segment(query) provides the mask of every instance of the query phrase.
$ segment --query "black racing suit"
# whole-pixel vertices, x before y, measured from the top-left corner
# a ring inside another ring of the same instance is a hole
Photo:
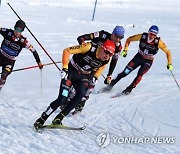
[[[95,44],[99,45],[100,47],[104,41],[105,42],[107,39],[111,40],[111,34],[109,32],[102,30],[100,31],[88,34],[85,34],[78,37],[77,40],[79,44],[82,44],[83,41],[88,41],[88,40]],[[117,45],[116,43],[115,53],[112,58],[111,62],[110,63],[109,70],[107,76],[111,76],[116,66],[120,53],[122,49],[122,46],[120,41]]]
[[[4,84],[5,84],[7,76],[12,72],[16,59],[23,48],[26,48],[30,50],[33,54],[35,58],[37,63],[40,63],[40,59],[37,52],[36,51],[33,47],[33,46],[29,44],[26,38],[21,35],[20,38],[15,37],[14,32],[12,29],[0,28],[0,33],[4,38],[1,44],[0,51],[0,66],[2,66],[2,72],[0,82],[0,90]]]

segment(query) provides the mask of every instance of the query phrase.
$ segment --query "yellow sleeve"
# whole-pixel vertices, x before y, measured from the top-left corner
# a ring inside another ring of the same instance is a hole
[[[171,52],[168,48],[167,50],[167,47],[164,42],[160,39],[159,41],[158,48],[159,48],[165,52],[167,57],[167,60],[168,64],[172,64],[172,59]]]
[[[94,75],[98,80],[99,77],[102,73],[106,67],[106,65],[104,65],[98,69],[95,73]]]
[[[137,34],[132,36],[131,36],[128,38],[127,39],[124,46],[124,50],[128,50],[128,45],[129,47],[130,42],[135,41],[139,41],[141,39],[142,35],[143,34]]]
[[[92,45],[91,43],[85,43],[85,44],[74,46],[67,48],[63,50],[62,61],[62,67],[68,69],[68,66],[70,54],[74,54],[85,53],[90,50],[90,49]]]

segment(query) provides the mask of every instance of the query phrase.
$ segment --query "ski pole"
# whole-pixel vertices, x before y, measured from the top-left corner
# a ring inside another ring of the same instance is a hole
[[[59,71],[61,71],[61,70],[52,58],[45,49],[34,35],[27,26],[26,24],[25,26],[30,33],[33,37],[43,50],[46,54],[51,60],[55,66],[56,66]],[[22,20],[20,17],[10,4],[11,3],[7,3],[7,6],[8,4],[11,9],[20,20]]]
[[[106,77],[102,74],[101,74],[104,79],[106,79]]]
[[[19,71],[26,70],[39,67],[38,65],[34,65],[36,66],[31,66],[23,68],[13,70],[12,72],[13,72]],[[55,63],[46,63],[48,64],[43,64],[43,66],[46,66],[54,64]],[[58,62],[54,62],[57,64],[58,63],[62,63],[60,61]],[[1,72],[0,74],[2,74]]]
[[[180,87],[172,71],[170,70],[172,77],[173,75],[174,81],[175,81],[177,86],[178,86],[178,87],[180,91]]]
[[[41,80],[40,78],[41,82],[40,82],[41,94],[42,94],[43,85],[42,82],[42,69],[40,69],[40,76]]]

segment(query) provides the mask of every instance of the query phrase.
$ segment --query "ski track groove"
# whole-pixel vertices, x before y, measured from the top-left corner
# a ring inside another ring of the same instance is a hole
[[[159,122],[161,122],[154,118],[140,112],[138,108],[138,106],[139,106],[137,102],[133,103],[129,109],[130,110],[134,110],[130,119],[126,119],[126,112],[122,111],[128,107],[126,107],[128,103],[123,100],[130,99],[135,99],[132,97],[140,98],[141,100],[141,95],[137,94],[138,95],[132,95],[116,98],[114,103],[110,102],[105,102],[101,108],[96,108],[98,113],[95,114],[87,117],[85,116],[83,121],[77,120],[80,118],[76,117],[75,119],[72,117],[66,120],[73,120],[77,121],[78,123],[86,126],[86,130],[79,132],[75,132],[77,136],[81,136],[78,140],[74,141],[74,133],[70,131],[66,132],[66,130],[58,131],[49,131],[49,130],[44,132],[43,135],[47,136],[53,136],[56,138],[60,138],[74,144],[73,149],[77,149],[78,145],[82,144],[85,146],[86,142],[80,139],[84,136],[90,140],[91,142],[94,141],[97,134],[103,130],[110,131],[114,129],[108,126],[104,127],[94,126],[104,119],[105,121],[103,122],[107,123],[107,117],[112,115],[116,113],[117,111],[119,117],[126,123],[126,127],[130,127],[131,132],[124,131],[121,127],[121,122],[117,121],[114,119],[112,120],[116,121],[113,123],[119,124],[119,126],[118,131],[119,129],[122,134],[128,135],[129,134],[145,136],[150,135],[154,135],[147,132],[143,131],[137,127],[142,128],[144,123],[148,117]],[[4,104],[0,104],[3,108],[12,108],[10,109],[20,108],[25,111],[28,108],[24,107],[20,107],[21,104],[17,106],[18,100],[17,100],[13,98],[10,99],[13,100],[11,104],[4,100]],[[171,152],[171,151],[164,147],[160,145],[139,145],[139,147],[142,151],[142,148],[146,147],[147,148],[151,148],[152,153],[161,146],[161,152],[164,150]],[[147,96],[151,100],[141,102],[145,104],[145,106],[152,102],[155,102],[165,96],[161,94],[159,97],[154,97],[158,95],[156,94],[151,95]],[[137,114],[141,117],[141,125],[139,126],[138,127],[133,125],[133,121]],[[40,146],[36,146],[33,142],[30,146],[34,149],[39,149],[42,151],[46,150]],[[9,126],[4,124],[5,128],[6,134],[12,133],[17,134],[17,131],[11,132],[7,131],[6,127],[8,128]],[[21,126],[19,125],[13,125],[13,129],[16,130],[20,131]],[[26,102],[30,104],[34,101],[38,102],[37,98]],[[95,98],[93,101],[97,104],[99,103],[99,98]],[[112,99],[108,97],[110,96],[105,96],[105,94],[104,94],[99,97],[107,97],[107,101]],[[159,134],[161,128],[157,128],[157,131],[153,133],[155,134]],[[35,139],[34,135],[37,136],[32,132],[26,137],[31,136]],[[136,150],[130,145],[126,145],[124,146],[130,148],[133,150]],[[25,132],[21,134],[26,135],[26,130]],[[92,145],[88,145],[93,148],[94,146]],[[52,150],[48,150],[48,152],[52,152]],[[120,114],[119,112],[119,108],[121,109]],[[92,136],[88,135],[89,133],[93,135]],[[94,105],[90,106],[94,108]],[[22,127],[26,129],[26,126]],[[118,133],[117,129],[115,132]],[[135,109],[132,108],[135,107]],[[38,110],[38,108],[35,109]],[[103,115],[108,115],[106,116]],[[74,123],[73,121],[72,124]]]
[[[153,134],[145,131],[143,131],[140,129],[138,127],[142,128],[144,124],[144,121],[146,121],[148,116],[145,115],[140,113],[138,109],[139,104],[135,103],[135,109],[130,120],[130,122],[124,117],[127,115],[123,115],[119,114],[120,117],[126,122],[128,126],[130,126],[132,130],[128,133],[131,134],[145,136],[151,136],[158,135],[160,132],[161,131],[159,127],[156,130]],[[90,127],[91,127],[99,121],[103,119],[105,114],[110,115],[107,113],[112,113],[111,110],[114,109],[115,109],[115,111],[113,110],[114,113],[117,109],[118,111],[118,106],[122,106],[120,105],[124,103],[119,102],[117,104],[113,105],[109,108],[107,110],[107,106],[104,105],[102,109],[101,107],[101,113],[98,117],[96,113],[95,115],[88,118],[89,119],[84,120],[85,124],[87,121],[91,121],[91,124],[87,126]],[[166,94],[164,93],[158,94],[154,93],[150,95],[148,93],[147,98],[151,98],[152,99],[147,99],[147,101],[146,101],[141,102],[145,104],[145,106],[152,102],[156,102],[166,96]],[[149,148],[153,148],[153,150],[151,149],[152,152],[149,152],[153,154],[153,152],[157,150],[160,146],[161,148],[161,150],[159,150],[163,153],[165,149],[166,151],[166,153],[172,152],[172,151],[165,147],[162,146],[164,145],[151,145],[153,144],[149,145],[148,144]],[[132,123],[134,118],[137,113],[141,118],[141,125],[137,127],[136,128]],[[123,100],[127,97],[127,100],[130,95],[129,96],[120,97],[118,97],[119,100]],[[98,104],[98,99],[95,98],[93,101],[97,104]],[[141,100],[141,94],[138,95],[134,95],[137,97],[140,97]],[[143,100],[145,99],[143,98],[142,98]],[[126,136],[128,134],[127,132]],[[105,96],[100,96],[103,97]],[[115,122],[118,123],[120,122]],[[100,129],[102,128],[97,128]],[[153,120],[155,120],[154,118]],[[135,129],[135,133],[134,131]]]

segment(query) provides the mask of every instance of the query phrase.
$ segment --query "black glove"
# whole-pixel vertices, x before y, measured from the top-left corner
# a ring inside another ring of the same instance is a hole
[[[64,68],[60,71],[61,79],[65,79],[66,81],[68,74],[68,69]]]
[[[43,67],[43,65],[40,61],[38,64],[39,69],[42,69]]]

